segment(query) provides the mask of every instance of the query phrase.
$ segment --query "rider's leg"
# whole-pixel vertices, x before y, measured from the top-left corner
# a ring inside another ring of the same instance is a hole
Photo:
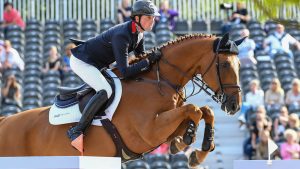
[[[95,89],[96,93],[90,100],[84,109],[82,113],[82,116],[80,120],[76,126],[68,130],[67,134],[69,138],[70,138],[72,142],[71,144],[80,151],[82,152],[83,136],[83,134],[87,128],[88,128],[91,123],[94,116],[98,111],[104,104],[112,94],[112,90],[109,84],[98,69],[97,68],[78,59],[73,56],[71,56],[70,61],[70,65],[73,71],[85,82],[94,89]]]
[[[73,56],[71,56],[70,61],[70,66],[73,71],[74,72],[85,82],[90,86],[97,91],[99,91],[103,89],[107,92],[108,97],[110,97],[112,93],[112,90],[109,84],[106,80],[105,78],[97,68],[80,60]]]

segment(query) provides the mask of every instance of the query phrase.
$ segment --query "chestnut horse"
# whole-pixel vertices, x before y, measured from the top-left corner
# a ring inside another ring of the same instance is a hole
[[[112,122],[117,129],[124,143],[128,149],[135,153],[140,154],[150,151],[167,141],[171,144],[171,152],[176,153],[184,149],[187,145],[195,141],[195,130],[202,118],[206,122],[205,135],[201,150],[195,150],[190,157],[190,165],[195,166],[202,162],[210,151],[214,149],[213,135],[214,119],[213,111],[207,106],[200,108],[192,104],[184,105],[185,96],[182,91],[187,82],[191,80],[205,91],[210,91],[214,99],[220,102],[224,111],[229,114],[233,115],[238,111],[241,105],[241,96],[239,84],[239,68],[240,64],[237,55],[238,51],[237,47],[242,40],[234,42],[230,41],[227,34],[220,38],[209,35],[198,35],[200,34],[181,37],[176,40],[167,43],[157,49],[153,49],[161,52],[162,56],[161,60],[152,66],[152,69],[140,75],[139,77],[145,79],[140,81],[132,80],[122,80],[123,95],[113,118]],[[49,124],[48,114],[50,107],[44,107],[26,111],[7,117],[0,117],[0,156],[75,156],[81,154],[70,145],[70,141],[66,135],[66,131],[75,124],[53,125]],[[102,127],[91,126],[86,134],[84,142],[84,155],[91,156],[116,156],[117,149],[112,139],[107,131]],[[192,133],[187,131],[192,129]],[[147,57],[146,53],[143,57]]]

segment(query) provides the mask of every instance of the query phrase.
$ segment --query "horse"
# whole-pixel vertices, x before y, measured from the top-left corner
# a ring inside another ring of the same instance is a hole
[[[233,115],[241,108],[241,94],[239,84],[239,70],[240,64],[237,56],[238,52],[237,46],[244,40],[230,41],[228,33],[222,37],[203,34],[185,35],[151,50],[158,51],[163,57],[147,71],[136,77],[144,80],[134,80],[128,79],[122,80],[122,97],[111,122],[117,130],[123,143],[129,151],[135,154],[142,155],[154,149],[163,143],[169,142],[171,153],[176,153],[182,150],[195,141],[195,135],[199,121],[203,118],[206,124],[202,148],[193,151],[189,158],[189,165],[194,166],[200,164],[215,147],[213,140],[214,135],[214,112],[207,106],[201,107],[191,104],[184,104],[187,97],[183,91],[184,87],[190,80],[220,103],[223,110],[228,114]],[[75,156],[81,154],[70,145],[70,141],[66,135],[66,131],[74,124],[51,125],[48,118],[50,106],[25,111],[6,117],[0,117],[0,156]],[[84,155],[91,156],[101,156],[112,157],[117,155],[118,149],[109,133],[103,127],[95,126],[90,126],[84,138]],[[135,159],[122,150],[122,162]],[[142,57],[147,57],[149,53],[145,53]],[[114,69],[115,74],[119,75],[118,71]]]

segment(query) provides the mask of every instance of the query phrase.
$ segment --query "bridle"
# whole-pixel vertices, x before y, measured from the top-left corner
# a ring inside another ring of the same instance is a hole
[[[241,92],[241,87],[237,84],[226,84],[222,83],[222,80],[220,74],[221,70],[221,66],[219,58],[219,52],[228,52],[228,50],[224,50],[220,49],[220,39],[217,45],[214,57],[209,65],[201,76],[202,77],[198,77],[197,74],[190,76],[175,65],[169,62],[166,58],[162,56],[160,60],[156,62],[156,66],[157,84],[161,94],[162,94],[160,84],[161,79],[165,81],[167,84],[173,88],[184,102],[189,98],[201,92],[202,90],[206,92],[212,99],[218,103],[221,103],[223,108],[221,109],[225,108],[225,106],[229,101],[233,101],[235,100],[234,96],[240,92]],[[171,67],[176,71],[182,75],[180,76],[182,76],[191,80],[193,86],[193,90],[192,91],[189,95],[185,97],[180,94],[181,89],[184,88],[186,94],[186,90],[184,86],[176,85],[172,83],[161,75],[159,67],[159,63],[160,61]],[[215,93],[204,81],[204,77],[211,68],[214,64],[216,65],[217,73],[217,79],[219,86]],[[228,95],[223,91],[227,88],[237,88],[238,90],[234,92],[229,95]],[[196,93],[195,89],[198,85],[199,89]]]

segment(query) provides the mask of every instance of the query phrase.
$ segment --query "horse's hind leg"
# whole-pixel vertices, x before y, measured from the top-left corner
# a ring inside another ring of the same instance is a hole
[[[181,124],[178,128],[177,131],[169,138],[173,138],[170,143],[170,152],[171,154],[175,154],[185,149],[185,148],[196,140],[196,136],[197,126],[193,125],[195,124],[190,122],[192,121],[191,120],[187,120]],[[190,125],[192,124],[192,126]]]
[[[189,119],[193,121],[197,126],[202,116],[202,111],[201,113],[200,108],[191,104],[189,104],[184,106],[174,109],[160,113],[151,122],[147,124],[143,124],[143,125],[138,127],[139,131],[138,131],[143,138],[149,145],[154,147],[164,142],[175,132],[178,127],[184,120]]]
[[[202,150],[194,150],[190,156],[189,161],[189,165],[193,167],[198,165],[204,161],[210,151],[213,151],[215,147],[215,145],[213,141],[214,137],[214,114],[212,110],[209,107],[205,106],[200,108],[203,113],[203,118],[205,122],[205,129],[203,141],[202,146]]]
[[[175,154],[185,149],[188,146],[183,142],[183,138],[182,137],[185,133],[187,128],[188,122],[190,120],[184,120],[178,127],[174,133],[170,136],[169,135],[168,141],[170,141],[170,152],[171,154]]]

